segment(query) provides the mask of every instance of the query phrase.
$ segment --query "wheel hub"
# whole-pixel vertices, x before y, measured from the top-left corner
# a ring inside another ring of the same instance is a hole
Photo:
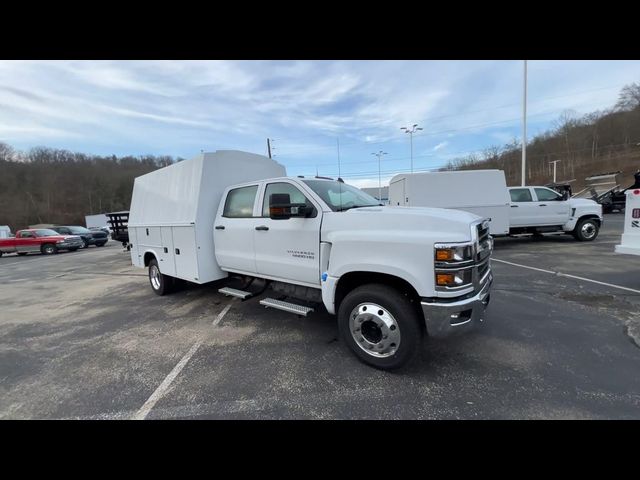
[[[354,308],[350,314],[349,325],[352,337],[358,346],[369,355],[379,358],[384,358],[395,354],[400,344],[401,337],[399,328],[397,322],[391,313],[381,306],[373,303],[362,303]]]
[[[160,273],[158,268],[155,265],[151,267],[150,272],[150,278],[152,286],[157,291],[160,287]]]
[[[594,235],[595,231],[595,227],[592,223],[587,223],[582,226],[582,233],[585,238],[590,238]]]

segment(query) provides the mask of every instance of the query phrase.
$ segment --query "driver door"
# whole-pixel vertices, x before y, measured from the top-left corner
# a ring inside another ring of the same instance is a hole
[[[563,225],[570,219],[570,209],[569,202],[564,200],[562,196],[550,189],[541,187],[533,188],[535,196],[535,203],[539,212],[540,223],[548,225]]]
[[[266,276],[276,279],[316,286],[320,285],[319,256],[321,212],[319,206],[314,204],[295,184],[285,181],[266,183],[262,196],[262,217],[258,219],[257,225],[254,230],[255,257],[257,273]],[[269,214],[269,199],[272,194],[288,194],[292,203],[307,203],[307,208],[313,212],[308,217],[293,217],[286,219],[270,219]]]
[[[25,231],[20,233],[20,234],[16,239],[16,251],[23,253],[32,252],[36,252],[40,250],[40,246],[34,233]]]

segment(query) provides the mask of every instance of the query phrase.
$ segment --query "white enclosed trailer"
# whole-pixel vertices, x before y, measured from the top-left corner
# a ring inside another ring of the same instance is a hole
[[[490,219],[490,234],[495,235],[507,235],[509,231],[509,219],[510,199],[506,184],[504,172],[500,170],[465,170],[457,171],[408,173],[396,175],[391,179],[389,187],[389,202],[391,206],[432,207],[455,209],[469,212]]]
[[[201,284],[226,277],[227,273],[220,269],[215,257],[213,228],[217,210],[225,189],[233,184],[287,175],[284,166],[265,156],[239,151],[227,150],[201,154],[190,160],[185,160],[136,178],[132,198],[128,225],[132,264],[141,267],[145,267],[145,256],[152,255],[159,261],[159,267],[164,274]]]
[[[85,226],[88,228],[99,228],[108,227],[109,225],[108,221],[109,219],[106,214],[96,214],[94,215],[89,215],[85,216]]]

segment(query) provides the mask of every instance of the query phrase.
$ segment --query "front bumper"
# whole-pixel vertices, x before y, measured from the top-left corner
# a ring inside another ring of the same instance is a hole
[[[65,250],[73,248],[79,248],[84,245],[83,244],[82,240],[78,239],[79,240],[68,240],[63,242],[57,243],[56,242],[56,247],[60,250]]]
[[[478,293],[462,300],[453,301],[449,302],[441,298],[437,298],[432,301],[421,301],[421,305],[424,316],[427,334],[433,337],[443,337],[466,330],[483,321],[483,317],[490,300],[490,292],[493,278],[490,272],[487,280]]]

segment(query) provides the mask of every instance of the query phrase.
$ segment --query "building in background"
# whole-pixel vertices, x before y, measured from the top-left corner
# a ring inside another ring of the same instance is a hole
[[[387,206],[389,203],[389,196],[388,194],[389,190],[388,185],[379,189],[378,187],[364,188],[360,189],[366,193],[372,196]],[[381,194],[381,198],[379,198],[379,191]]]

